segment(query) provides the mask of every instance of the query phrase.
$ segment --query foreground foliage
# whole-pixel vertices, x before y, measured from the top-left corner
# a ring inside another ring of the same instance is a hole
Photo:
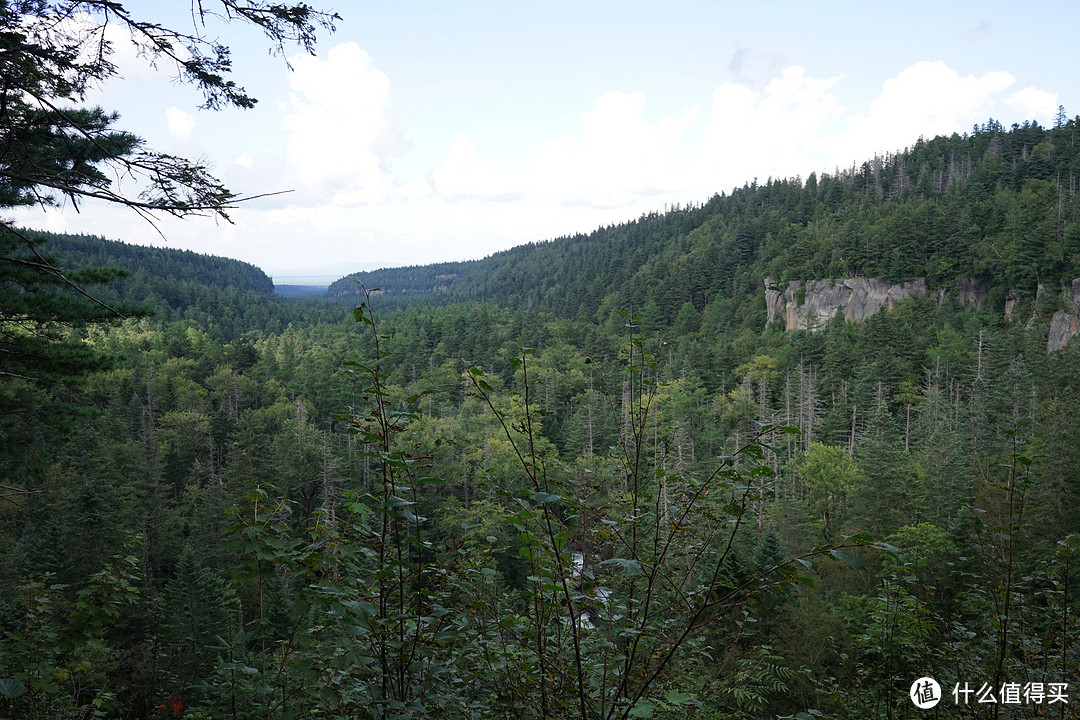
[[[98,409],[67,436],[40,427],[31,462],[5,461],[34,493],[4,504],[1,691],[17,716],[167,716],[211,717],[376,716],[767,717],[816,710],[830,717],[913,716],[907,686],[924,673],[952,682],[1072,682],[1076,676],[1076,528],[1074,429],[1075,348],[1048,355],[1033,328],[995,329],[991,312],[915,303],[857,326],[832,325],[820,334],[765,334],[738,350],[744,359],[727,375],[703,378],[685,340],[665,345],[622,315],[622,332],[572,340],[579,327],[554,319],[471,305],[396,312],[377,319],[362,305],[357,326],[317,325],[220,344],[191,324],[156,325],[145,319],[89,334],[94,347],[122,359],[117,367],[88,378],[79,401]],[[892,356],[913,363],[897,377],[876,359]],[[469,364],[458,361],[468,343],[492,348]],[[872,534],[900,553],[867,549]],[[992,708],[972,706],[969,715],[990,717]],[[1060,708],[1028,705],[1030,717]],[[525,335],[540,347],[521,351]]]

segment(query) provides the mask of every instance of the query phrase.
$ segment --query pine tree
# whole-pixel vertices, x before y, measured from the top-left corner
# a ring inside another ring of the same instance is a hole
[[[212,215],[227,219],[227,211],[240,199],[212,176],[205,165],[149,149],[139,137],[116,127],[118,115],[96,107],[83,107],[88,89],[118,78],[118,69],[110,60],[113,49],[105,34],[106,23],[126,29],[149,61],[175,62],[179,77],[202,90],[206,107],[252,107],[256,101],[227,76],[231,68],[228,46],[209,40],[200,26],[189,33],[137,18],[118,3],[95,0],[0,0],[0,210],[22,206],[72,204],[94,199],[124,206],[150,220],[161,213],[175,216]],[[90,370],[98,360],[85,348],[62,342],[66,328],[123,316],[127,311],[94,300],[83,286],[113,280],[116,271],[88,269],[76,273],[63,269],[39,247],[40,243],[8,221],[0,221],[0,377],[41,382]],[[260,27],[280,51],[286,41],[296,41],[311,51],[319,25],[331,30],[337,16],[316,11],[308,6],[221,0],[223,17],[243,19]],[[137,196],[126,193],[112,179],[130,176],[141,189]],[[216,16],[200,2],[198,25]],[[89,17],[89,24],[74,21],[74,16]]]
[[[187,545],[181,554],[174,575],[164,589],[164,605],[170,656],[170,670],[185,688],[190,688],[205,680],[220,651],[221,638],[226,636],[227,612],[225,586],[212,570],[201,567],[192,549]]]

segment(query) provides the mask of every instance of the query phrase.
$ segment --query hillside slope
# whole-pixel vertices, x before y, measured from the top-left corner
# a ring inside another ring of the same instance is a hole
[[[33,231],[23,231],[36,242],[35,249],[56,267],[75,272],[97,268],[119,269],[124,275],[102,285],[91,285],[86,288],[95,299],[115,308],[141,307],[151,311],[159,318],[166,321],[188,320],[206,326],[218,339],[230,339],[253,327],[265,327],[274,323],[274,286],[270,277],[258,267],[246,262],[179,249],[141,246],[89,235],[67,235]]]
[[[1054,286],[1080,276],[1080,142],[1080,117],[1047,129],[1033,122],[1005,128],[993,120],[967,134],[918,141],[913,147],[829,174],[748,184],[703,204],[645,215],[637,220],[570,237],[520,246],[480,260],[358,273],[331,284],[330,295],[347,299],[360,292],[356,280],[383,291],[383,302],[475,299],[546,309],[561,317],[602,318],[614,308],[641,310],[648,321],[672,325],[680,313],[701,312],[712,303],[720,315],[763,320],[763,280],[767,275],[781,281],[865,276],[895,282],[925,276],[931,290],[954,283],[957,277],[976,277],[990,289],[989,302],[1001,304],[1009,291],[1022,300],[1035,297],[1039,285]]]

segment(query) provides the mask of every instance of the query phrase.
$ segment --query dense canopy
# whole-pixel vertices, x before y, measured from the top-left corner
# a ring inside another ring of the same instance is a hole
[[[332,298],[280,299],[263,271],[245,263],[82,236],[58,236],[0,224],[0,712],[13,717],[385,718],[912,717],[911,681],[930,674],[959,692],[941,699],[959,714],[995,718],[1004,704],[1029,717],[1064,711],[1068,688],[1080,683],[1077,582],[1080,553],[1080,341],[1047,351],[1050,318],[1080,312],[1071,289],[1080,272],[1077,124],[1062,113],[1055,127],[986,125],[827,176],[754,183],[704,203],[466,263],[383,271],[335,283]],[[236,199],[198,164],[148,151],[105,110],[79,107],[88,83],[112,79],[107,28],[116,23],[216,106],[253,102],[228,76],[229,52],[197,31],[204,18],[242,19],[264,30],[272,43],[310,42],[334,17],[300,6],[223,1],[216,16],[196,2],[190,33],[135,19],[119,3],[0,0],[0,205],[111,200],[141,213],[224,213]],[[913,296],[854,325],[837,316],[811,332],[767,324],[763,284],[855,276],[897,281],[921,276],[934,291],[966,276],[985,290],[977,301],[935,293]],[[968,703],[968,688],[997,702]]]

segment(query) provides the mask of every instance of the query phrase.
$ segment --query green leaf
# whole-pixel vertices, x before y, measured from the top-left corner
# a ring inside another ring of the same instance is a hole
[[[16,679],[0,679],[0,694],[12,700],[16,699],[25,693],[26,689],[22,682]]]
[[[894,557],[895,559],[899,559],[902,551],[898,548],[885,542],[878,541],[871,544],[870,546],[883,551]]]
[[[829,554],[833,557],[846,563],[857,570],[863,569],[865,564],[862,558],[840,550],[834,549]]]
[[[694,700],[693,696],[687,694],[677,690],[671,689],[665,695],[665,699],[673,705],[680,706],[690,703]]]
[[[426,521],[428,517],[417,515],[405,509],[402,514],[406,521],[412,523],[416,524],[420,524]]]
[[[756,459],[760,460],[764,458],[764,452],[761,446],[757,444],[748,445],[742,452],[745,456],[752,459]]]
[[[641,718],[651,718],[654,714],[654,705],[646,699],[642,698],[631,708],[628,714],[630,717]]]
[[[740,504],[736,502],[732,502],[727,504],[722,508],[725,513],[734,517],[741,517],[745,512],[745,508]]]
[[[626,576],[633,577],[641,573],[641,566],[639,562],[633,559],[621,558],[614,558],[601,562],[600,565],[607,565],[612,564],[621,566]]]
[[[417,484],[445,484],[446,480],[442,477],[430,476],[424,476],[426,477],[421,477],[416,480]]]
[[[548,504],[556,502],[562,499],[560,495],[544,492],[537,492],[535,495],[536,502],[543,504]]]

